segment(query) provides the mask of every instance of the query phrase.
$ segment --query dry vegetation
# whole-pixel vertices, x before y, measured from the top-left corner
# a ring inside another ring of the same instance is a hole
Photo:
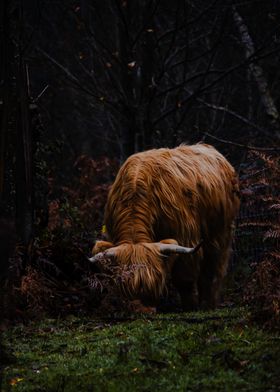
[[[21,278],[19,266],[22,262],[21,248],[18,246],[12,265],[10,277],[15,283],[9,287],[14,318],[26,319],[44,314],[54,315],[71,313],[84,314],[89,312],[114,314],[115,312],[146,311],[139,304],[128,301],[123,298],[118,287],[123,274],[111,265],[107,273],[102,272],[88,262],[87,257],[96,237],[102,237],[102,215],[110,182],[117,169],[117,163],[106,158],[96,161],[83,155],[76,162],[74,166],[78,173],[76,183],[58,188],[54,180],[50,180],[49,209],[49,223],[48,228],[40,232],[29,251],[27,268]],[[245,164],[241,169],[242,207],[237,232],[235,248],[237,252],[235,268],[241,260],[252,271],[244,283],[244,274],[239,282],[243,294],[244,302],[250,306],[252,319],[267,327],[276,327],[280,320],[280,268],[279,245],[280,230],[279,217],[280,206],[278,201],[280,171],[278,158],[254,152],[249,157],[250,164]],[[176,305],[176,296],[170,301]],[[230,301],[235,303],[234,293]]]
[[[246,168],[242,174],[243,178],[241,185],[242,185],[244,197],[242,209],[248,214],[240,226],[240,237],[245,237],[245,233],[250,231],[252,240],[249,244],[252,250],[255,249],[255,258],[251,258],[251,267],[253,271],[245,285],[244,294],[244,302],[251,307],[252,318],[267,327],[279,327],[280,323],[280,255],[279,251],[280,247],[280,205],[279,201],[280,187],[280,164],[278,155],[267,155],[254,152],[251,157],[252,164]]]

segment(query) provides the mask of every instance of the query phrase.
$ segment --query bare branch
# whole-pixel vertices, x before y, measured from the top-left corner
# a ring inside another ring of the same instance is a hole
[[[248,145],[238,143],[234,142],[219,138],[207,132],[201,132],[205,135],[213,139],[222,143],[232,145],[238,147],[244,148],[249,150],[266,151],[280,151],[280,148],[276,147],[269,148],[252,146],[248,144]]]
[[[166,94],[183,87],[187,84],[203,76],[205,76],[205,71],[201,72],[200,72],[192,76],[180,83],[176,84],[169,88],[163,91],[159,91],[158,95],[155,96],[155,98],[161,98],[161,97],[166,95]],[[207,72],[209,73],[207,74],[215,74],[219,73],[219,71],[211,70]]]
[[[181,106],[185,105],[187,103],[191,100],[196,97],[200,94],[208,90],[215,85],[234,72],[239,69],[249,64],[254,61],[255,61],[257,55],[263,50],[263,46],[257,49],[256,49],[254,53],[252,53],[249,57],[235,65],[231,67],[224,72],[218,77],[214,80],[210,82],[203,87],[199,89],[198,89],[189,96],[184,100],[181,102]],[[167,117],[172,114],[177,110],[177,106],[174,106],[174,107],[168,110],[153,121],[153,126],[154,126],[161,121]],[[276,133],[276,138],[279,139]]]
[[[210,9],[214,7],[214,6],[218,1],[219,0],[214,0],[211,4],[198,15],[192,19],[185,23],[179,27],[175,29],[172,29],[168,31],[163,34],[158,38],[158,42],[162,40],[168,36],[174,33],[174,31],[180,31],[183,29],[184,29],[192,24],[196,23],[196,22],[204,16]]]
[[[136,44],[147,27],[155,14],[159,5],[159,2],[161,1],[158,0],[153,10],[150,15],[146,20],[144,24],[138,33],[137,33],[135,38],[131,45],[131,50],[133,49]],[[153,0],[151,0],[148,6],[149,9],[149,7],[153,2]]]
[[[49,87],[49,85],[46,85],[43,89],[37,96],[33,101],[33,103],[35,103],[39,100]]]
[[[207,103],[207,102],[199,98],[196,98],[197,101],[210,108],[211,109],[215,110],[222,111],[229,114],[234,117],[246,124],[256,129],[267,136],[271,136],[271,134],[263,128],[254,123],[248,119],[235,112],[230,109],[226,108],[227,107],[218,106],[214,104]]]
[[[39,52],[45,57],[49,60],[61,70],[64,72],[64,73],[68,78],[70,80],[77,85],[85,92],[95,98],[95,99],[100,100],[100,97],[99,97],[83,86],[77,78],[65,67],[55,59],[52,57],[42,49],[38,47],[37,46],[37,51]]]
[[[122,114],[118,108],[115,102],[111,101],[108,100],[107,97],[102,97],[95,94],[90,90],[83,85],[75,75],[74,75],[65,67],[55,59],[52,57],[42,49],[38,47],[37,46],[37,51],[41,53],[43,55],[55,65],[63,72],[72,83],[82,91],[90,96],[95,99],[98,104],[101,105],[105,105],[110,107],[115,111],[121,114]]]

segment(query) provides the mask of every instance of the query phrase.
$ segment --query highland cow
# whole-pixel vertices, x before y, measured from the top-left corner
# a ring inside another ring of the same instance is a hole
[[[215,148],[206,144],[197,144],[192,146],[182,145],[174,149],[162,148],[135,154],[128,158],[121,168],[109,193],[105,213],[105,223],[109,242],[105,241],[97,241],[93,249],[92,262],[112,258],[122,268],[132,267],[124,284],[124,288],[129,297],[156,304],[159,298],[164,293],[169,276],[180,295],[183,310],[191,310],[199,308],[213,308],[217,305],[222,281],[227,269],[230,251],[234,220],[239,208],[239,192],[237,176],[232,166]]]

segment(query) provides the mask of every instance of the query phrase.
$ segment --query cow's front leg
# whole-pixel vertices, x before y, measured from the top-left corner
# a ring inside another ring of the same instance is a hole
[[[224,276],[225,276],[227,268],[229,256],[229,246],[225,249],[217,250],[210,252],[205,252],[205,258],[202,263],[202,266],[198,283],[199,297],[199,304],[200,308],[205,309],[214,309],[218,306],[220,299],[220,293]]]
[[[192,281],[190,282],[184,282],[184,284],[180,285],[177,289],[181,298],[181,303],[183,311],[193,311],[198,309],[198,291],[196,282]]]

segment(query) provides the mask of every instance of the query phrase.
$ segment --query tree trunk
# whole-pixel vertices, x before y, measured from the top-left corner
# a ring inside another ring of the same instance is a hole
[[[0,92],[0,119],[1,117],[0,130],[0,214],[6,209],[7,195],[5,187],[5,174],[6,164],[5,166],[7,151],[7,138],[9,117],[9,113],[11,93],[11,60],[9,27],[8,10],[8,0],[3,0],[0,4],[0,13],[2,30],[0,46],[0,80],[2,86]]]
[[[26,70],[24,61],[20,58],[18,73],[17,87],[18,89],[18,101],[17,124],[17,138],[16,161],[16,219],[18,235],[25,245],[28,245],[32,237],[33,225],[33,192],[32,169],[32,138],[29,120],[29,107],[27,89]]]
[[[271,120],[271,124],[279,129],[279,113],[276,107],[273,99],[270,93],[266,79],[263,70],[261,66],[255,62],[251,62],[249,65],[249,69],[257,85],[260,95],[261,101],[265,110],[267,114]],[[238,30],[240,35],[241,41],[245,49],[247,59],[255,53],[255,48],[253,40],[245,23],[241,15],[237,11],[235,6],[233,6],[233,18]],[[280,134],[277,132],[276,136],[280,139]]]
[[[18,100],[17,105],[17,135],[16,158],[16,226],[18,236],[25,246],[28,246],[32,238],[33,230],[33,217],[34,213],[33,198],[33,175],[32,171],[33,155],[33,149],[32,134],[30,125],[29,110],[28,84],[27,77],[27,70],[22,51],[23,29],[23,14],[21,9],[19,13],[19,38],[17,70],[17,96]],[[20,7],[22,9],[22,3]]]

